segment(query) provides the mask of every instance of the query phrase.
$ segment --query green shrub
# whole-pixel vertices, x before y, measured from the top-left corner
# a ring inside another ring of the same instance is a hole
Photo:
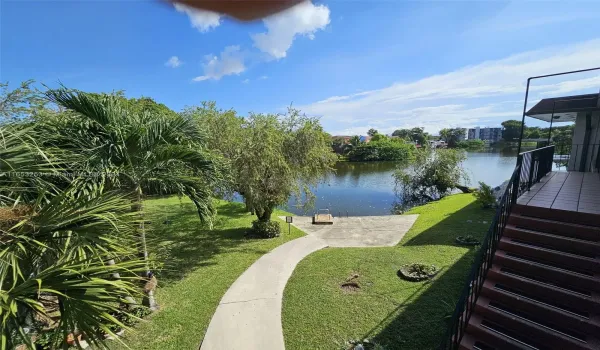
[[[485,143],[483,140],[477,139],[471,139],[469,140],[460,141],[457,143],[457,147],[459,148],[472,150],[476,150],[485,148]]]
[[[434,265],[430,265],[419,263],[408,264],[402,265],[398,272],[398,276],[406,280],[415,282],[424,280],[432,278],[440,270]]]
[[[477,202],[481,204],[483,208],[491,208],[495,206],[496,200],[493,189],[488,185],[483,182],[479,182],[480,187],[474,194],[477,199]]]
[[[269,220],[270,221],[266,221],[256,220],[252,222],[252,235],[257,237],[264,238],[272,238],[280,236],[280,226],[278,222]]]

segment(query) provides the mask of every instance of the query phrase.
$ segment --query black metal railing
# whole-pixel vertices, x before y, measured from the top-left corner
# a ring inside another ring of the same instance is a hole
[[[516,186],[513,196],[518,197],[524,192],[530,190],[531,186],[541,180],[546,174],[552,170],[555,146],[552,145],[519,154],[517,158],[517,165],[521,169],[518,183],[513,184]]]
[[[462,338],[465,332],[488,271],[492,266],[494,254],[507,222],[514,204],[523,192],[530,189],[533,184],[539,182],[543,176],[552,170],[552,166],[554,151],[554,145],[519,154],[516,167],[499,202],[494,218],[477,254],[465,286],[457,303],[445,338],[439,349],[458,349]]]

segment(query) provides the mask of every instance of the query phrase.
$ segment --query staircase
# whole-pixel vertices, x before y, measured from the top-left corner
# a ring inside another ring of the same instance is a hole
[[[514,204],[486,275],[460,342],[460,349],[600,349],[600,215],[552,209]]]

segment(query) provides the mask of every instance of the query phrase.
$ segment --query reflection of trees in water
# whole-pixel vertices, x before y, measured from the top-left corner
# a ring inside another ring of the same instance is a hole
[[[338,162],[335,167],[335,174],[330,175],[327,181],[329,182],[333,181],[337,185],[348,183],[352,186],[357,187],[360,183],[361,177],[372,175],[378,175],[388,173],[391,175],[396,168],[401,163],[397,162]]]

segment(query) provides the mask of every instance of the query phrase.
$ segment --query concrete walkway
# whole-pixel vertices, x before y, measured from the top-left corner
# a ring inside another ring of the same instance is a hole
[[[371,247],[394,246],[400,242],[404,235],[412,226],[418,217],[418,215],[390,215],[386,216],[371,216],[349,217],[334,218],[334,225],[312,225],[312,217],[293,217],[294,225],[306,233],[324,240],[331,247]]]
[[[212,318],[201,346],[201,350],[285,350],[281,318],[282,299],[285,286],[295,267],[304,257],[313,252],[328,246],[337,247],[359,247],[392,246],[398,243],[415,221],[419,215],[403,215],[399,216],[359,217],[335,219],[334,225],[322,226],[310,224],[310,218],[302,217],[294,217],[295,225],[305,231],[308,235],[288,242],[261,257],[242,274],[231,286],[221,300]]]

